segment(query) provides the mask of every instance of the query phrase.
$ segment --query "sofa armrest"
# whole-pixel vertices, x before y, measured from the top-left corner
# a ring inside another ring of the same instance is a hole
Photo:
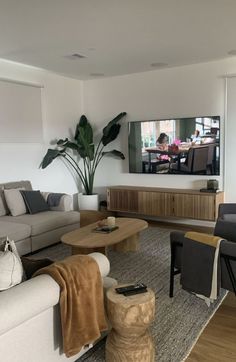
[[[233,222],[229,222],[224,220],[218,219],[216,223],[214,231],[214,235],[219,236],[227,240],[231,241],[236,242],[236,232],[235,223]]]
[[[50,210],[55,211],[69,211],[73,210],[73,199],[71,195],[66,194],[62,194],[61,198],[60,199],[59,205],[54,207],[50,207]],[[47,201],[48,195],[53,192],[41,192],[45,200],[46,201]]]
[[[42,274],[26,281],[10,289],[0,292],[0,335],[4,333],[48,309],[59,303],[60,287],[53,278],[46,274]],[[97,262],[102,277],[106,277],[109,273],[110,269],[110,263],[107,257],[100,253],[92,253],[88,254]],[[105,283],[107,285],[107,279]]]
[[[12,288],[0,293],[0,335],[4,333],[39,314],[58,303],[59,299],[59,293],[60,289],[58,284],[48,275],[41,275],[26,281]]]

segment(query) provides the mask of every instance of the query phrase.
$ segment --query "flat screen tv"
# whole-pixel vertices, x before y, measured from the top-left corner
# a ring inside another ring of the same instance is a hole
[[[220,175],[220,116],[204,116],[202,117],[178,118],[129,122],[129,172],[134,173],[171,174],[198,175],[196,174],[207,175]]]

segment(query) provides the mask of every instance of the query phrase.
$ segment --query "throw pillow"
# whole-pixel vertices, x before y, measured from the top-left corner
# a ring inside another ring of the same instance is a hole
[[[21,194],[23,197],[29,213],[32,214],[39,213],[37,212],[42,212],[50,210],[49,206],[46,202],[40,191],[23,191],[25,190],[21,191]]]
[[[48,258],[40,259],[34,259],[27,257],[21,257],[21,259],[26,276],[27,279],[30,279],[36,271],[44,267],[51,265],[53,262],[54,261]]]
[[[17,216],[22,215],[26,213],[26,208],[24,200],[20,192],[24,188],[20,188],[18,189],[9,189],[5,190],[4,188],[4,194],[6,201],[8,207],[12,216]]]

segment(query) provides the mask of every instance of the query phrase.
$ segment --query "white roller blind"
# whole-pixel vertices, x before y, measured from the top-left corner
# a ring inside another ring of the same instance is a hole
[[[4,80],[0,80],[0,143],[39,143],[43,141],[42,113],[41,98],[41,86],[36,86]]]

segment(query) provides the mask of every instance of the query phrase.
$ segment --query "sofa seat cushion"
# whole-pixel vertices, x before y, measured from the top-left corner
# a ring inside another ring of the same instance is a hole
[[[2,219],[16,223],[25,224],[31,228],[31,236],[35,236],[64,226],[73,224],[79,222],[80,216],[79,212],[75,211],[69,211],[65,212],[59,211],[47,211],[31,215],[32,214],[27,214],[15,217],[9,216],[3,216]]]
[[[3,221],[0,220],[0,237],[8,236],[9,238],[15,240],[13,241],[17,241],[25,239],[31,236],[31,228],[30,226],[23,223],[17,223],[13,222]],[[5,215],[4,217],[1,217],[1,219],[5,219]],[[11,215],[9,218],[13,219],[13,217]],[[6,218],[8,218],[7,215]]]

